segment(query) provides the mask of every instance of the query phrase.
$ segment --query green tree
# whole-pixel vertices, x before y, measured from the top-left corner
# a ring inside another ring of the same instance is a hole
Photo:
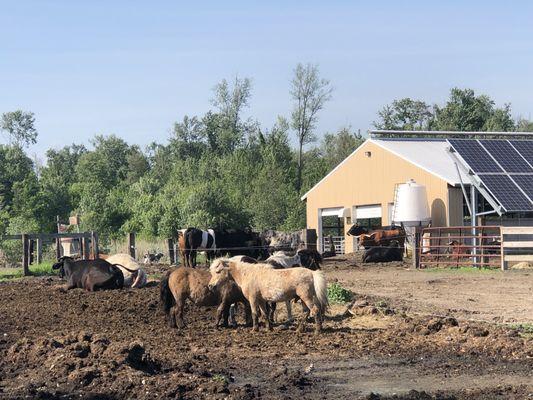
[[[330,170],[339,164],[364,142],[364,139],[359,132],[352,132],[350,127],[344,127],[335,134],[326,134],[323,139],[320,148],[322,156],[326,163],[328,169]]]
[[[519,118],[517,122],[516,123],[516,130],[520,132],[533,132],[533,121],[531,121],[527,119]]]
[[[430,124],[431,129],[437,130],[458,131],[507,131],[514,130],[514,122],[511,116],[510,106],[506,105],[502,108],[496,108],[495,103],[491,98],[485,95],[476,96],[472,89],[465,89],[453,88],[450,94],[450,98],[443,107],[434,105],[434,117]]]
[[[6,131],[12,142],[21,147],[24,145],[35,144],[37,139],[38,133],[35,127],[35,120],[34,113],[17,110],[12,112],[7,112],[2,115],[0,123],[0,130]]]
[[[387,105],[381,110],[378,113],[379,120],[372,123],[376,129],[387,130],[423,130],[428,129],[429,123],[432,117],[432,113],[429,106],[425,102],[408,98],[402,98],[404,99],[394,100],[391,105]]]
[[[298,167],[297,174],[296,189],[300,192],[302,184],[303,156],[303,146],[315,140],[314,131],[318,118],[318,112],[323,109],[325,103],[331,99],[332,89],[329,81],[320,77],[318,67],[311,64],[304,65],[298,64],[294,71],[294,75],[292,80],[290,93],[294,103],[293,110],[291,116],[291,127],[295,130],[298,142],[297,157],[297,163]]]

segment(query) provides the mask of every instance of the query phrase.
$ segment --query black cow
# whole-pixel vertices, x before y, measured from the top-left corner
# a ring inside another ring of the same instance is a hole
[[[373,247],[366,250],[363,256],[363,262],[384,262],[399,261],[403,261],[403,250],[399,245],[398,241],[391,241],[388,247]]]
[[[268,252],[263,247],[262,241],[259,234],[248,229],[243,230],[215,230],[215,237],[216,241],[217,255],[225,255],[227,254],[231,256],[244,255],[258,259],[264,259],[268,258]]]
[[[52,269],[59,270],[59,277],[67,279],[66,289],[82,288],[88,291],[93,291],[107,289],[122,289],[124,282],[124,276],[117,264],[111,264],[102,259],[90,260],[80,260],[76,261],[69,257],[61,257],[57,263],[52,266]]]

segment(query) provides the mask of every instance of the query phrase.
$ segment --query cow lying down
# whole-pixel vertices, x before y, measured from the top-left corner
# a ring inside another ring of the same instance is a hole
[[[373,247],[366,250],[363,256],[363,262],[380,262],[403,261],[403,248],[399,245],[398,241],[392,240],[388,247]]]
[[[52,266],[52,269],[59,270],[59,276],[67,280],[65,287],[66,290],[77,288],[82,288],[88,291],[92,291],[110,289],[119,289],[123,287],[124,283],[124,277],[122,271],[115,265],[111,264],[105,260],[101,259],[91,260],[80,260],[76,261],[69,257],[61,257],[59,261]]]

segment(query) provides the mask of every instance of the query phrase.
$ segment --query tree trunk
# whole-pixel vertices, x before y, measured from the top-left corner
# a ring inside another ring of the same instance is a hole
[[[303,168],[302,161],[302,155],[303,143],[300,139],[299,143],[298,162],[297,181],[297,192],[300,194],[302,182],[302,166]]]

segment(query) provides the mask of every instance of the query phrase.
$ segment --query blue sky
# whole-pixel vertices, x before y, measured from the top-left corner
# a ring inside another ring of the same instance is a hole
[[[324,77],[330,79],[335,89],[333,99],[321,114],[318,135],[349,125],[364,132],[369,129],[379,108],[397,98],[409,97],[440,103],[446,99],[451,87],[468,87],[491,96],[498,105],[511,102],[514,116],[531,117],[533,85],[533,2],[451,1],[442,2],[418,1],[315,1],[223,2],[49,1],[1,1],[0,21],[0,113],[17,109],[32,110],[36,115],[40,142],[29,150],[42,156],[46,148],[87,141],[96,134],[115,134],[142,146],[152,141],[165,142],[173,122],[187,115],[201,115],[209,109],[213,85],[223,78],[250,77],[253,81],[253,97],[247,114],[258,119],[264,128],[270,127],[279,115],[290,114],[289,83],[294,66],[299,62],[317,63]]]

